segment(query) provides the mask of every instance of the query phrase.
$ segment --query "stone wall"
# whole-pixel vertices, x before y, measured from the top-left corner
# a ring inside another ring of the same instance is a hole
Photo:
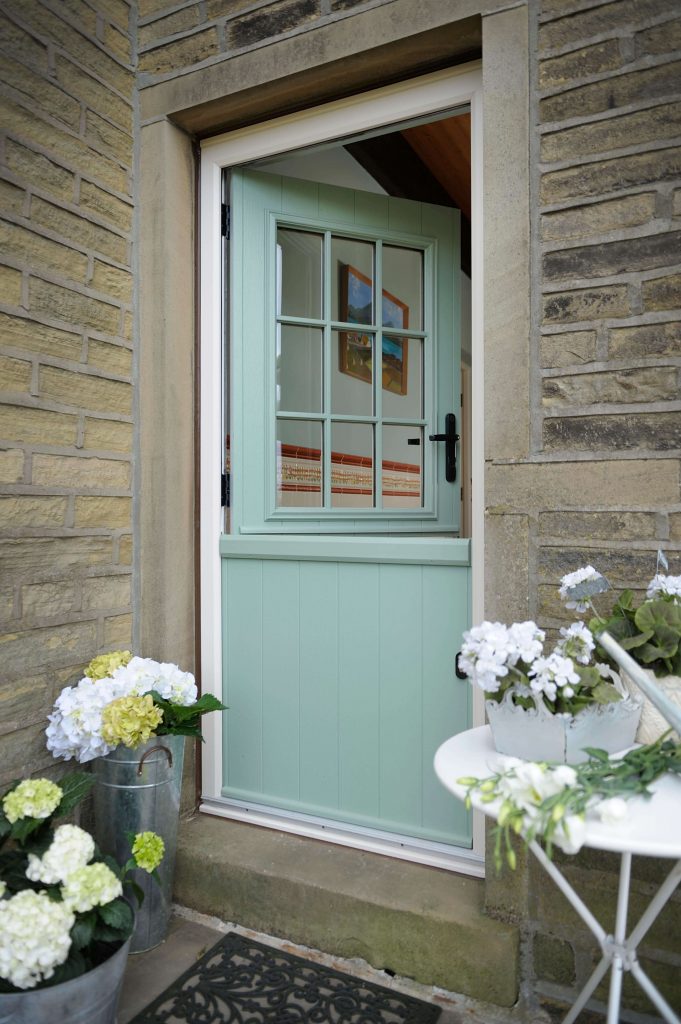
[[[5,0],[0,11],[0,480],[0,632],[0,786],[21,774],[39,772],[54,765],[44,743],[45,716],[60,688],[82,676],[82,668],[97,652],[131,645],[133,386],[133,192],[134,48],[132,12],[126,0]]]

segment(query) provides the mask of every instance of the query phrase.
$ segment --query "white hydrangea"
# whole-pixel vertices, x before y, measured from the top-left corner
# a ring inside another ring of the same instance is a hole
[[[562,627],[559,632],[563,638],[558,644],[556,650],[583,665],[589,664],[595,645],[593,634],[583,622],[579,621],[567,627]]]
[[[485,621],[480,625],[472,628],[464,633],[462,648],[459,658],[459,668],[466,673],[473,682],[486,692],[496,692],[500,686],[500,680],[508,674],[508,661],[516,649],[506,625]]]
[[[676,604],[676,599],[681,598],[681,576],[676,576],[656,574],[649,584],[647,590],[647,598],[652,599],[668,597],[672,598]]]
[[[574,696],[573,686],[579,683],[580,679],[574,668],[574,664],[571,658],[565,657],[555,650],[547,657],[537,658],[530,669],[530,686],[535,693],[544,693],[549,700],[554,701],[560,689],[562,697],[568,698]]]
[[[29,989],[52,976],[56,967],[67,960],[71,944],[70,932],[75,920],[74,912],[63,903],[54,902],[45,894],[26,889],[8,899],[0,901],[0,976],[19,989]]]
[[[587,611],[591,602],[587,599],[572,598],[570,594],[571,590],[580,584],[590,581],[596,582],[603,579],[602,574],[597,571],[593,566],[588,565],[577,570],[562,577],[559,593],[561,598],[565,604],[566,608],[576,610],[579,614]]]
[[[161,697],[178,705],[188,706],[196,703],[198,692],[192,673],[181,671],[177,665],[170,663],[160,663],[148,658],[134,657],[126,666],[122,666],[115,670],[112,680],[127,687],[126,694],[142,695],[152,690],[158,692]]]
[[[87,912],[95,906],[104,905],[122,895],[122,885],[120,880],[107,865],[100,862],[79,867],[69,874],[61,890],[63,902],[76,912]]]
[[[50,884],[63,883],[72,872],[86,865],[94,857],[95,845],[92,836],[77,826],[68,824],[57,827],[51,845],[41,858],[29,852],[26,876],[31,880]]]

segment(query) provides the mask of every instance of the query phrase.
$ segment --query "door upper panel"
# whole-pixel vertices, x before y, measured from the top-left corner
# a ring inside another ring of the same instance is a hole
[[[444,446],[429,440],[429,434],[442,433],[446,413],[458,414],[459,372],[458,212],[450,209],[257,172],[234,171],[231,180],[232,226],[230,273],[232,375],[230,455],[234,497],[232,527],[237,532],[457,532],[459,523],[459,485],[445,479]]]

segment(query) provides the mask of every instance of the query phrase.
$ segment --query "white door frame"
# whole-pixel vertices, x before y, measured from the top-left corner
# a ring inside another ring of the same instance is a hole
[[[222,172],[226,168],[336,140],[467,105],[471,111],[472,282],[472,503],[472,619],[479,622],[484,612],[483,568],[484,564],[483,328],[482,77],[480,61],[448,69],[247,127],[204,141],[201,147],[200,186],[200,373],[201,437],[200,478],[201,674],[203,691],[222,695],[221,570],[218,541],[224,522],[220,501],[220,474],[224,466],[223,388],[222,257],[221,215]],[[200,810],[480,876],[484,875],[484,827],[480,816],[475,816],[472,851],[449,851],[441,844],[425,844],[386,839],[377,831],[345,827],[288,813],[265,813],[222,797],[222,739],[221,716],[215,714],[204,719],[203,786]],[[479,689],[474,694],[474,724],[484,723],[484,703]]]

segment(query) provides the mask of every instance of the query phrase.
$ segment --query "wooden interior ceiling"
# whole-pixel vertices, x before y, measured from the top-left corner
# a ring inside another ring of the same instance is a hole
[[[431,123],[410,128],[401,132],[402,136],[465,215],[470,221],[471,209],[470,114],[466,113]]]

